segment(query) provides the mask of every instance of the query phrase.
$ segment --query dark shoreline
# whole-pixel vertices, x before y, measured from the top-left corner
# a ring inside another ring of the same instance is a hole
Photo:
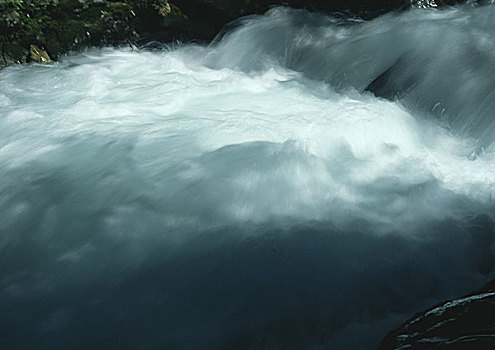
[[[273,6],[288,6],[332,13],[345,17],[355,17],[369,19],[391,11],[400,11],[413,7],[426,8],[453,5],[467,2],[456,0],[439,1],[421,0],[412,3],[408,0],[391,0],[369,1],[363,0],[343,1],[313,0],[309,1],[295,0],[282,1],[274,0],[233,0],[229,1],[221,0],[210,1],[202,0],[125,0],[121,1],[67,0],[0,0],[0,68],[18,63],[25,63],[33,61],[44,62],[57,59],[68,52],[89,47],[143,45],[149,42],[167,43],[176,41],[189,42],[209,42],[228,23],[240,17],[252,14],[262,14]]]

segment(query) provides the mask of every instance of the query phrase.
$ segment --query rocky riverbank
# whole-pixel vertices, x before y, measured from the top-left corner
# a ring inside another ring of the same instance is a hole
[[[434,7],[459,3],[455,0],[438,1],[428,0],[411,1],[407,0],[383,0],[377,1],[355,0],[351,1],[343,0],[332,1],[324,0],[303,1],[299,0],[214,0],[121,0],[0,0],[0,67],[18,63],[23,63],[31,61],[45,62],[56,59],[71,50],[94,46],[143,45],[150,42],[191,41],[210,41],[225,24],[242,16],[263,13],[271,6],[282,5],[313,10],[329,11],[343,15],[370,18],[389,11],[405,9],[411,7]]]

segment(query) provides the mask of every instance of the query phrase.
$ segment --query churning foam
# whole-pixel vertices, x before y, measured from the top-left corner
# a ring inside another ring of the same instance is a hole
[[[86,184],[68,194],[75,199],[94,191],[96,202],[81,210],[92,211],[101,206],[113,208],[122,204],[120,197],[111,194],[126,192],[126,202],[133,202],[140,198],[152,198],[165,214],[209,225],[222,223],[263,222],[274,220],[324,220],[339,225],[351,224],[356,219],[366,219],[388,231],[426,219],[441,219],[493,208],[495,162],[493,152],[473,157],[474,141],[455,136],[434,122],[413,115],[399,104],[350,90],[338,94],[327,84],[305,78],[299,73],[275,66],[260,72],[245,72],[230,68],[212,69],[203,65],[204,48],[187,47],[176,50],[154,53],[107,50],[70,57],[61,63],[50,66],[26,66],[7,69],[2,74],[3,93],[2,144],[0,150],[0,161],[5,170],[2,184],[3,208],[12,208],[25,203],[12,188],[22,189],[43,177],[61,176],[61,181],[82,181]],[[24,220],[21,213],[7,221]]]

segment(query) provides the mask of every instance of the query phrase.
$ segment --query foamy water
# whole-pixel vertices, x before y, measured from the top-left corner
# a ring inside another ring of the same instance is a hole
[[[392,14],[367,23],[345,23],[319,15],[276,9],[265,16],[248,19],[209,47],[185,45],[152,52],[108,49],[86,51],[50,65],[15,66],[0,71],[0,283],[2,344],[8,348],[65,348],[75,343],[94,348],[291,348],[374,349],[382,337],[408,315],[443,298],[466,292],[491,278],[494,265],[495,159],[493,109],[495,46],[488,38],[493,31],[486,23],[495,16],[492,7]]]

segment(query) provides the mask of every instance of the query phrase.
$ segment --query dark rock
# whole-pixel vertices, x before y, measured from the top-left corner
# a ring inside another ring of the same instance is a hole
[[[204,23],[218,31],[227,23],[239,17],[251,14],[264,13],[271,6],[284,5],[296,8],[306,8],[310,10],[315,10],[344,13],[365,18],[371,18],[390,11],[404,9],[410,7],[410,0],[377,0],[375,1],[365,0],[271,0],[176,0],[181,9],[194,21],[200,22]]]
[[[420,8],[436,8],[449,6],[453,6],[461,4],[468,4],[475,5],[480,4],[480,5],[493,3],[490,0],[412,0],[411,3],[413,7]]]
[[[0,67],[15,64],[21,63],[25,63],[29,54],[29,50],[27,49],[18,42],[15,41],[11,42],[0,40],[0,53],[1,51],[0,60]]]
[[[352,0],[348,1],[344,0],[337,0],[333,1],[327,0],[316,0],[310,2],[312,8],[324,10],[332,12],[341,12],[346,13],[364,18],[371,18],[387,12],[405,9],[410,7],[410,0],[379,0],[375,1],[367,0]],[[302,7],[307,5],[307,1],[296,0],[298,1],[294,1],[294,6]]]
[[[465,297],[442,303],[424,312],[417,314],[397,329],[388,334],[380,346],[380,350],[405,349],[417,350],[426,349],[458,350],[489,349],[495,349],[495,282],[494,280],[481,289]]]

